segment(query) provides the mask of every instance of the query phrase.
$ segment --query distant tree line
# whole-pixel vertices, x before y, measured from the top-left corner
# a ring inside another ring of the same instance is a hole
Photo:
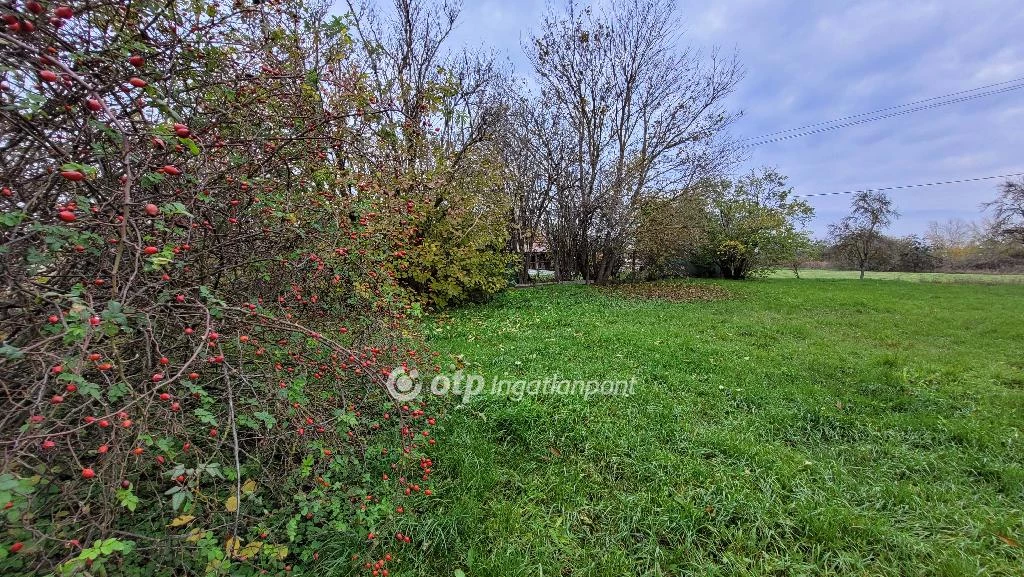
[[[986,216],[977,222],[957,218],[930,222],[924,234],[898,237],[886,234],[885,230],[899,216],[891,200],[885,194],[868,192],[855,195],[849,216],[830,226],[827,240],[817,243],[815,253],[793,265],[796,270],[811,263],[815,266],[870,271],[928,272],[1024,272],[1024,180],[1010,180],[1002,184],[995,199],[982,205]]]

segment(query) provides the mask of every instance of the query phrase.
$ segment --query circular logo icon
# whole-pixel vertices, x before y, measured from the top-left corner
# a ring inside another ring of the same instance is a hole
[[[422,384],[418,379],[418,371],[415,369],[407,373],[403,367],[397,367],[390,372],[386,383],[386,387],[389,394],[395,401],[404,402],[412,400],[418,397],[421,391]]]

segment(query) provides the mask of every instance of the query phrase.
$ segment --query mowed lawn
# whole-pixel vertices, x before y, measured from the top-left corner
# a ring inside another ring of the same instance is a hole
[[[1003,284],[1024,284],[1024,274],[953,273],[933,272],[890,272],[868,271],[864,274],[866,279],[879,280],[895,280],[942,283]],[[804,279],[859,279],[859,271],[846,270],[814,269],[800,269],[800,277]],[[770,274],[772,278],[792,279],[796,277],[791,269],[777,269]]]
[[[520,401],[484,394],[462,407],[449,400],[437,432],[435,505],[416,530],[429,543],[417,566],[422,574],[483,576],[544,575],[1023,575],[1024,563],[1024,286],[774,279],[720,284],[732,297],[714,302],[631,301],[583,285],[513,290],[487,305],[460,309],[434,320],[430,345],[469,371],[492,377],[610,379],[639,379],[632,397],[528,396]]]

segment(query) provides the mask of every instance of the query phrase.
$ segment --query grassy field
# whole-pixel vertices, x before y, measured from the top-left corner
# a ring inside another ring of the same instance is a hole
[[[635,575],[1023,575],[1024,566],[1024,288],[1017,286],[803,280],[720,283],[731,295],[715,302],[634,301],[580,285],[510,291],[489,305],[459,310],[437,320],[431,330],[431,345],[474,372],[493,378],[638,379],[633,396],[527,395],[517,402],[506,395],[480,395],[461,407],[452,402],[438,434],[436,510],[417,529],[429,542],[421,574],[482,576]]]
[[[876,272],[868,270],[865,274],[865,279],[882,280],[899,280],[921,282],[948,283],[992,284],[1017,284],[1024,283],[1024,274],[949,273]],[[859,279],[859,271],[851,271],[816,269],[802,269],[799,276],[803,279]],[[778,269],[771,274],[771,278],[790,279],[795,278],[791,269]]]

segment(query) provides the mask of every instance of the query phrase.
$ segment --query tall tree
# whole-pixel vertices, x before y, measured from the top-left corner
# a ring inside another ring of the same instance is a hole
[[[701,188],[706,196],[708,220],[708,246],[713,252],[712,258],[723,276],[733,279],[742,279],[754,274],[762,273],[781,263],[790,261],[797,249],[811,242],[804,227],[813,215],[813,208],[803,200],[793,198],[792,188],[787,186],[787,178],[773,168],[763,168],[758,171],[753,171],[736,181],[722,180]]]
[[[561,181],[572,186],[556,190],[551,230],[553,246],[570,252],[568,262],[585,279],[600,282],[610,279],[621,268],[638,216],[640,200],[681,190],[721,170],[737,157],[722,131],[737,117],[724,108],[724,100],[743,75],[736,58],[723,58],[715,51],[706,58],[698,52],[682,48],[675,4],[670,0],[628,0],[600,10],[581,8],[571,0],[560,14],[549,13],[526,49],[537,76],[543,101],[564,118],[564,133],[571,143],[571,160]]]
[[[369,162],[373,169],[388,173],[413,173],[391,190],[369,190],[368,194],[410,197],[407,212],[417,215],[409,245],[396,255],[407,263],[396,273],[402,284],[427,297],[433,304],[444,305],[466,300],[483,300],[506,285],[506,216],[509,208],[501,185],[500,160],[494,141],[503,103],[500,95],[505,75],[489,54],[448,51],[447,43],[461,11],[461,2],[418,0],[395,0],[389,11],[374,2],[349,0],[355,54],[367,71],[360,80],[374,95],[356,115],[389,119],[397,129],[377,132],[378,155]]]
[[[829,235],[835,247],[856,263],[862,280],[869,264],[876,256],[882,231],[889,227],[899,215],[891,199],[885,193],[868,191],[856,194],[851,205],[851,213],[838,223],[829,226]]]
[[[996,236],[1000,236],[1024,244],[1024,178],[1016,180],[1007,180],[1000,188],[1000,194],[995,200],[983,203],[982,208],[991,211],[993,217],[992,226],[992,233]]]

